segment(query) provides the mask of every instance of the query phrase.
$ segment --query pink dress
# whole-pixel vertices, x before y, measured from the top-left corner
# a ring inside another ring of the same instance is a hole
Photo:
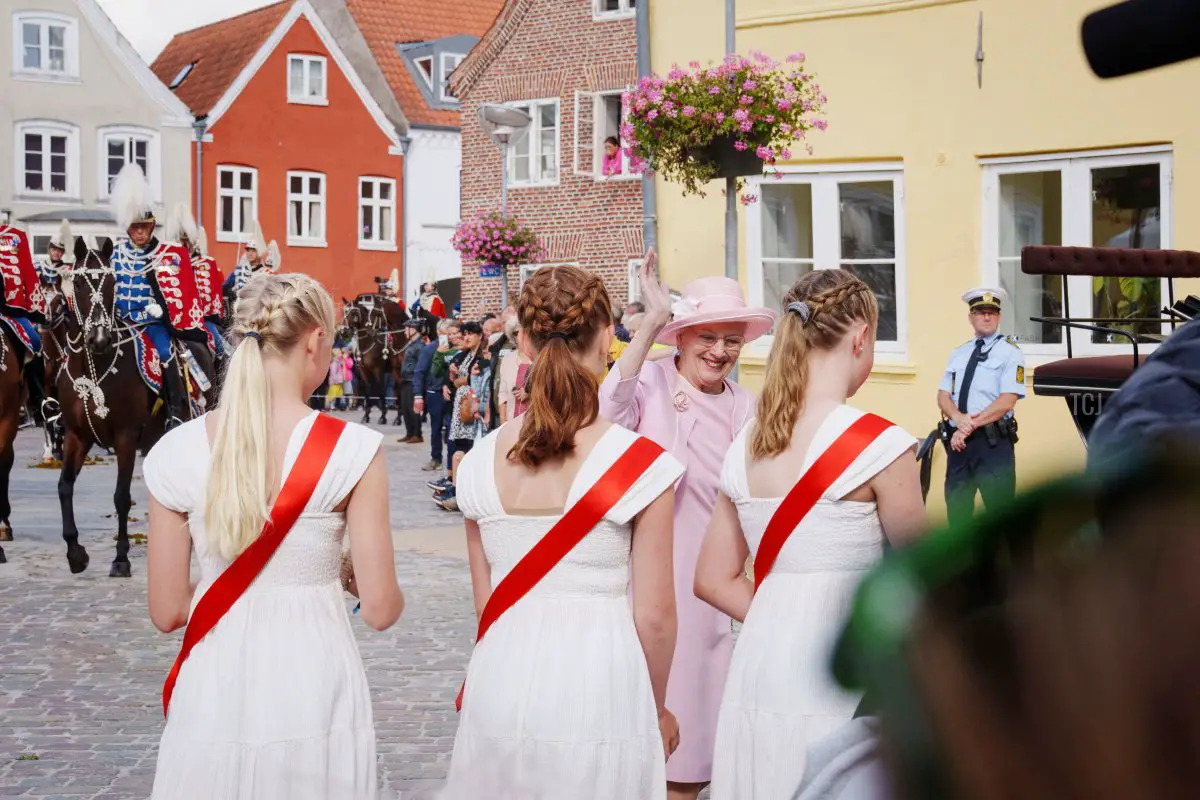
[[[717,719],[733,649],[731,619],[694,596],[693,582],[700,549],[716,501],[722,464],[735,435],[749,417],[753,403],[748,391],[728,381],[722,395],[706,395],[678,375],[673,358],[644,364],[639,376],[622,381],[618,367],[611,370],[600,389],[602,415],[659,443],[686,466],[684,476],[676,492],[674,527],[674,560],[678,634],[667,691],[667,708],[676,715],[680,726],[680,745],[667,763],[667,780],[686,784],[711,781]]]

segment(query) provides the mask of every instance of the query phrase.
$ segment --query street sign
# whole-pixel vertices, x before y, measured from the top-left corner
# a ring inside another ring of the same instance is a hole
[[[497,265],[485,265],[480,265],[480,278],[500,278],[502,274],[502,268]]]

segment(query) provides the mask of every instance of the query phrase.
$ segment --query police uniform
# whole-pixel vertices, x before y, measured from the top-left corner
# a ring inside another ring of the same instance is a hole
[[[947,449],[947,470],[945,488],[949,517],[952,524],[973,515],[976,491],[982,494],[985,505],[990,506],[1010,500],[1015,495],[1015,460],[1016,422],[1011,411],[1003,419],[978,428],[967,437],[966,448],[960,453],[949,447],[956,428],[952,420],[945,420],[940,427],[942,440]],[[1025,396],[1024,358],[1020,348],[998,332],[987,337],[973,338],[952,352],[939,388],[949,394],[951,401],[959,411],[971,415],[984,411],[1003,394],[1015,394],[1019,399]],[[972,310],[990,306],[999,310],[1005,297],[1002,290],[981,288],[964,293],[963,299]]]

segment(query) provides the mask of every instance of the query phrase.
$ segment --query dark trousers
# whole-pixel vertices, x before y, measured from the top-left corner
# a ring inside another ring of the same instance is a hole
[[[443,445],[449,446],[449,431],[451,420],[449,416],[453,409],[453,403],[445,400],[440,387],[434,391],[426,392],[426,406],[431,422],[431,461],[442,463]]]
[[[994,446],[990,444],[984,432],[980,431],[967,440],[963,453],[947,448],[947,467],[945,489],[949,524],[957,525],[970,519],[974,512],[976,492],[981,493],[985,507],[991,510],[1012,500],[1015,495],[1015,456],[1013,442],[1001,436]]]
[[[414,410],[414,389],[410,380],[402,380],[400,390],[400,407],[403,417],[406,437],[421,437],[421,418]]]

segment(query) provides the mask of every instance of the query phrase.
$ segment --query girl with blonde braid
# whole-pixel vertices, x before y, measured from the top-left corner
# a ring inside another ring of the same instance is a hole
[[[924,528],[925,518],[912,437],[901,428],[846,404],[870,375],[878,316],[877,298],[865,283],[844,270],[815,270],[801,278],[786,295],[755,418],[741,430],[725,458],[716,505],[699,558],[694,587],[697,596],[744,624],[736,645],[718,719],[712,786],[712,800],[775,800],[792,797],[804,776],[806,748],[850,721],[860,699],[839,689],[828,673],[832,647],[860,578],[881,556],[885,540],[901,546]],[[770,521],[797,481],[828,451],[841,452],[850,467],[829,473],[831,483],[788,535],[758,587],[744,574],[747,556],[758,556]],[[861,422],[874,426],[874,438],[842,438]]]
[[[389,520],[387,476],[379,433],[355,424],[340,430],[322,472],[308,449],[314,429],[337,430],[337,424],[309,409],[306,400],[328,374],[335,321],[332,300],[321,285],[306,275],[256,273],[236,300],[230,332],[234,346],[217,409],[166,434],[147,456],[143,472],[149,493],[148,596],[151,620],[165,633],[207,616],[196,613],[199,604],[211,609],[226,593],[225,572],[258,541],[279,494],[294,472],[317,482],[306,500],[293,488],[300,515],[255,578],[183,660],[169,701],[153,789],[153,799],[203,798],[207,800],[370,800],[377,796],[375,740],[370,692],[349,620],[343,588],[360,596],[363,622],[379,631],[392,626],[404,608],[396,578]],[[355,574],[342,570],[342,542],[348,530]],[[201,567],[198,585],[189,583],[192,552]]]

